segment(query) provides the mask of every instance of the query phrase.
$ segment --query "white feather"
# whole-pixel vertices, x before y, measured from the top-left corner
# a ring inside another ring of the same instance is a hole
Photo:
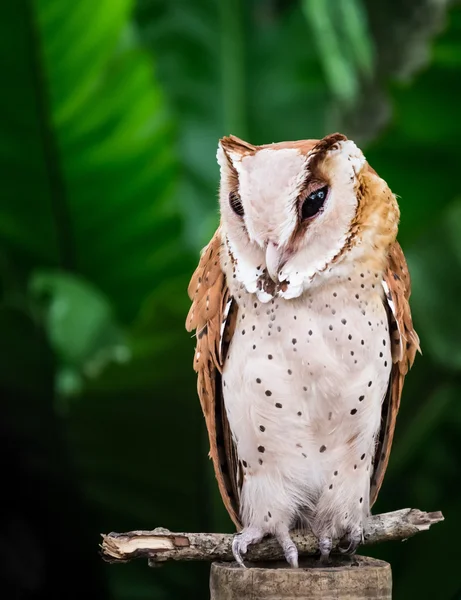
[[[222,364],[223,355],[222,353],[223,347],[223,341],[224,331],[227,324],[229,312],[231,306],[233,301],[233,298],[231,297],[226,304],[226,305],[223,312],[223,318],[220,329],[219,355],[219,359]]]
[[[403,350],[404,338],[397,315],[395,304],[392,297],[389,287],[387,283],[384,279],[381,281],[385,294],[385,300],[391,310],[392,313],[396,322],[400,339],[399,350],[399,355],[398,359],[400,362],[403,358]]]
[[[290,526],[297,515],[313,515],[306,518],[318,535],[341,535],[349,528],[359,527],[367,513],[371,462],[376,434],[380,426],[381,404],[387,388],[391,365],[389,335],[381,295],[370,287],[374,279],[366,279],[367,291],[362,303],[354,297],[358,289],[363,296],[362,279],[357,273],[350,285],[327,285],[316,290],[315,295],[292,301],[280,299],[264,307],[245,294],[240,298],[239,320],[231,343],[230,354],[224,369],[224,397],[230,425],[236,441],[239,456],[247,465],[242,494],[244,525],[259,527],[272,534],[280,523]],[[273,517],[265,521],[269,511]]]
[[[263,247],[268,238],[273,239],[281,246],[286,244],[292,233],[297,221],[297,212],[296,199],[305,180],[306,174],[305,170],[307,158],[295,149],[287,149],[279,150],[267,148],[260,151],[253,155],[244,156],[241,161],[233,162],[239,177],[239,191],[245,210],[245,222],[250,240]]]

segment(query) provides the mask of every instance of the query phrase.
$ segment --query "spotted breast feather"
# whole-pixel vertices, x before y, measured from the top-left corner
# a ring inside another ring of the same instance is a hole
[[[229,287],[221,267],[220,255],[223,247],[219,228],[202,253],[199,264],[190,282],[188,293],[192,302],[186,323],[187,331],[196,331],[196,344],[193,365],[198,375],[198,392],[210,442],[210,455],[222,500],[229,515],[238,530],[242,527],[239,498],[241,490],[243,471],[232,436],[223,400],[222,377],[226,356],[237,322],[239,310],[229,291]],[[389,458],[405,375],[412,365],[419,346],[419,339],[413,327],[409,305],[410,289],[410,280],[405,258],[399,245],[396,241],[390,249],[388,264],[383,282],[391,339],[393,364],[387,393],[382,406],[382,417],[373,469],[371,473],[370,507],[375,503],[383,481]],[[300,321],[297,326],[300,331],[304,326]],[[306,329],[305,334],[309,335],[310,331]]]

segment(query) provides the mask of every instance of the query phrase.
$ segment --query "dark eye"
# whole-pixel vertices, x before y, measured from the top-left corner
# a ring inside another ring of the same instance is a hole
[[[239,194],[236,192],[230,192],[229,197],[229,202],[232,209],[237,215],[241,217],[244,215],[244,211],[242,203]]]
[[[316,215],[320,211],[324,204],[328,191],[328,186],[318,189],[307,196],[302,206],[301,211],[301,216],[302,220],[310,218]]]

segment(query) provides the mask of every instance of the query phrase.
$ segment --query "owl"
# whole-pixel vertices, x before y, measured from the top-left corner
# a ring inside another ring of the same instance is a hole
[[[241,566],[248,547],[270,534],[277,539],[290,566],[298,567],[298,551],[289,534],[296,528],[309,529],[317,537],[321,560],[328,560],[334,540],[339,540],[339,551],[353,554],[363,539],[363,527],[380,490],[389,458],[404,380],[419,348],[419,338],[413,327],[409,303],[410,278],[404,254],[396,239],[400,214],[396,197],[353,141],[336,132],[320,140],[307,140],[254,146],[234,136],[220,138],[216,155],[220,168],[219,202],[220,224],[202,253],[187,290],[191,301],[185,329],[195,332],[196,345],[192,364],[197,374],[199,397],[209,437],[210,454],[222,500],[236,528],[232,548],[236,560]]]

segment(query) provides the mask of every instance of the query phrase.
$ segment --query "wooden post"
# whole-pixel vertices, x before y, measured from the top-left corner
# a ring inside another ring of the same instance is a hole
[[[356,556],[350,559],[332,557],[331,564],[324,566],[319,566],[319,558],[301,558],[299,569],[288,568],[285,562],[261,563],[246,569],[234,563],[213,562],[211,567],[210,580],[210,600],[381,600],[392,600],[392,577],[390,565],[386,562],[363,556]]]

